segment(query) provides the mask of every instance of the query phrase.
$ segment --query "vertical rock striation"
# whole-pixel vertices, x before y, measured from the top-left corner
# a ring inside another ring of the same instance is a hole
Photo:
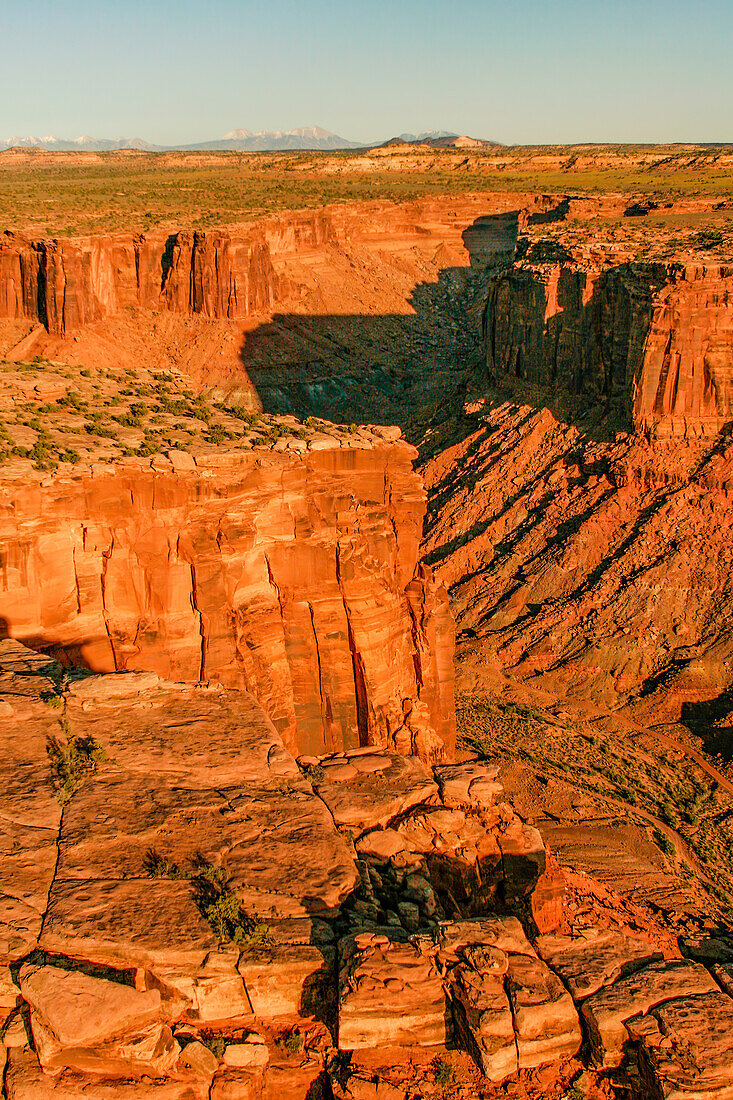
[[[308,452],[258,450],[195,458],[179,453],[98,466],[77,474],[5,480],[0,517],[0,612],[7,635],[96,670],[149,669],[175,680],[211,679],[249,690],[266,710],[292,751],[321,752],[367,744],[404,745],[429,757],[451,749],[454,735],[452,693],[452,622],[445,593],[417,558],[425,504],[422,484],[412,469],[413,449],[386,429],[360,433],[341,445],[327,436],[312,440]]]
[[[725,265],[624,262],[565,256],[548,263],[536,245],[529,259],[493,272],[489,278],[483,324],[487,369],[491,383],[537,387],[561,395],[614,405],[639,427],[654,427],[663,434],[680,435],[692,430],[714,432],[733,415],[733,269]]]

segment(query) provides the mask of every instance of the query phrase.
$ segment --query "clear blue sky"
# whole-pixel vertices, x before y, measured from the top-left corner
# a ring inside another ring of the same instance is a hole
[[[449,129],[506,142],[635,141],[733,141],[733,0],[427,0],[109,0],[4,0],[0,8],[0,135],[139,137],[162,144],[212,139],[236,127],[269,129],[318,124],[354,140],[372,140],[408,130]]]

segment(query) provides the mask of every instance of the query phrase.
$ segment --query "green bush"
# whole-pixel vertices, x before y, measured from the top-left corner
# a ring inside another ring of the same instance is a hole
[[[437,1057],[433,1062],[432,1067],[435,1083],[442,1086],[447,1086],[455,1083],[455,1070],[452,1064],[442,1057]]]
[[[82,780],[96,772],[100,763],[105,759],[106,753],[103,747],[90,735],[79,737],[71,737],[65,743],[55,738],[50,738],[47,745],[47,751],[50,758],[57,792],[57,797],[62,804],[66,804],[71,798]]]
[[[154,849],[149,848],[144,857],[143,865],[147,875],[152,878],[181,879],[189,879],[188,873],[172,860],[162,856]]]

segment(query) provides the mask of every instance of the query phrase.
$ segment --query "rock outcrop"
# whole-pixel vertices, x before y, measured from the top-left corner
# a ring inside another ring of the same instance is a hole
[[[482,196],[408,203],[367,203],[328,207],[315,211],[295,211],[230,230],[221,230],[108,234],[100,237],[40,240],[7,231],[0,238],[0,317],[37,320],[51,333],[62,334],[116,315],[131,307],[235,321],[280,308],[314,291],[308,272],[299,270],[299,264],[328,263],[328,250],[355,240],[383,253],[417,244],[425,250],[451,246],[467,260],[460,240],[461,229],[490,205],[499,210],[509,209],[518,197],[499,195],[488,200]]]
[[[429,758],[451,749],[454,736],[452,693],[452,622],[445,595],[417,559],[425,495],[411,465],[414,451],[388,428],[342,443],[326,435],[274,449],[192,456],[171,450],[170,458],[132,459],[42,477],[36,473],[4,482],[0,542],[3,571],[0,611],[5,634],[97,671],[150,670],[177,680],[215,680],[250,691],[266,709],[290,749],[316,753],[365,745],[400,746]]]
[[[661,434],[678,435],[695,430],[714,434],[733,415],[733,268],[719,264],[667,264],[616,260],[610,254],[574,258],[557,246],[560,257],[543,256],[539,242],[524,261],[500,267],[489,279],[483,325],[489,383],[533,387],[551,404],[557,395],[585,400],[587,404],[614,406],[638,427],[652,426]]]
[[[510,835],[514,814],[500,802],[495,770],[476,762],[450,771],[452,789],[464,792],[460,814],[442,804],[435,772],[413,758],[373,750],[296,762],[252,695],[213,684],[167,683],[148,671],[65,677],[53,662],[6,639],[0,646],[0,763],[5,791],[2,837],[3,877],[0,893],[0,1053],[7,1061],[8,1096],[74,1094],[86,1087],[102,1090],[151,1078],[170,1096],[229,1095],[252,1077],[252,1097],[268,1096],[281,1076],[299,1099],[325,1070],[330,1041],[315,1020],[339,1018],[340,1046],[358,1050],[378,1035],[405,1043],[445,1048],[450,1025],[445,977],[467,943],[497,943],[535,955],[515,917],[496,918],[492,924],[444,920],[457,901],[444,887],[446,860],[456,862],[455,880],[470,875],[492,836]],[[362,776],[359,816],[339,832],[331,811],[339,780],[322,778],[349,769]],[[517,978],[515,1012],[546,1000],[547,972]],[[406,837],[396,856],[357,854],[362,839],[389,834],[388,822]],[[414,796],[394,805],[403,762],[412,776]],[[451,853],[452,829],[462,828],[478,847]],[[500,862],[486,904],[505,905]],[[298,1071],[281,1055],[301,1052]],[[519,834],[512,849],[516,860],[523,858]],[[552,1061],[550,1046],[531,1057]],[[472,804],[468,787],[475,786],[481,797]],[[432,831],[424,827],[426,811],[432,814]]]
[[[496,767],[480,760],[434,765],[375,748],[294,759],[253,695],[219,685],[171,683],[149,673],[67,674],[47,658],[6,639],[0,646],[0,774],[4,787],[0,905],[0,1063],[7,1100],[128,1096],[186,1100],[385,1096],[408,1100],[418,1086],[455,1082],[461,1096],[490,1097],[496,1085],[539,1099],[548,1081],[566,1089],[579,1073],[583,1018],[599,1064],[639,1059],[639,1100],[651,1095],[728,1100],[730,999],[702,963],[663,958],[658,941],[607,925],[534,936],[533,895],[545,862],[541,838],[503,800]],[[356,784],[355,814],[344,815],[344,791]]]

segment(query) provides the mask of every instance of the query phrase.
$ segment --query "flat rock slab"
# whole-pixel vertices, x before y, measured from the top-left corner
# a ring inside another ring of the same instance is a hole
[[[712,993],[669,1001],[655,1009],[649,1014],[631,1021],[627,1025],[630,1035],[639,1042],[641,1069],[650,1094],[669,1100],[731,1100],[733,1096],[733,999],[722,992]]]
[[[216,937],[194,903],[189,882],[139,878],[134,880],[115,880],[99,879],[56,881],[52,888],[40,946],[47,951],[119,966],[143,966],[159,962],[197,967],[217,944]]]
[[[372,750],[365,752],[331,756],[320,760],[320,773],[314,780],[315,789],[328,807],[338,827],[361,833],[369,829],[387,825],[395,818],[422,803],[439,803],[438,786],[418,758]]]
[[[36,1018],[41,1020],[62,1046],[90,1045],[104,1040],[135,1026],[141,1026],[154,1020],[160,1009],[160,995],[154,991],[139,991],[127,985],[89,976],[77,970],[64,970],[56,967],[25,964],[19,974],[21,992]]]
[[[540,935],[535,942],[538,953],[563,980],[575,999],[582,1000],[596,992],[602,987],[610,985],[618,979],[652,962],[661,960],[663,954],[643,937],[633,937],[616,930],[589,928],[576,936]]]
[[[5,1083],[8,1100],[202,1100],[208,1100],[209,1092],[208,1082],[202,1082],[190,1077],[182,1080],[172,1080],[127,1076],[123,1073],[108,1078],[66,1070],[52,1077],[44,1073],[32,1051],[28,1049],[9,1052]]]
[[[340,944],[339,1005],[338,1043],[341,1050],[369,1048],[379,1044],[430,1046],[446,1044],[446,1005],[442,982],[433,958],[413,943],[394,942],[385,935],[364,933],[345,938]]]
[[[628,1031],[625,1025],[632,1017],[646,1014],[654,1007],[678,998],[717,992],[719,988],[706,968],[701,964],[685,961],[661,961],[650,965],[597,992],[583,1002],[581,1010],[587,1026],[594,1055],[606,1068],[620,1065],[624,1046],[628,1039]]]
[[[197,968],[217,941],[196,905],[190,883],[184,879],[149,878],[145,867],[151,850],[189,875],[198,856],[224,869],[250,916],[295,918],[335,908],[357,880],[355,864],[328,811],[285,750],[268,717],[248,694],[215,686],[170,685],[149,674],[126,674],[86,678],[67,692],[66,715],[70,736],[92,737],[107,753],[97,772],[78,787],[65,808],[58,842],[56,875],[43,906],[46,910],[39,942],[45,949],[103,962],[141,966],[159,964]]]

